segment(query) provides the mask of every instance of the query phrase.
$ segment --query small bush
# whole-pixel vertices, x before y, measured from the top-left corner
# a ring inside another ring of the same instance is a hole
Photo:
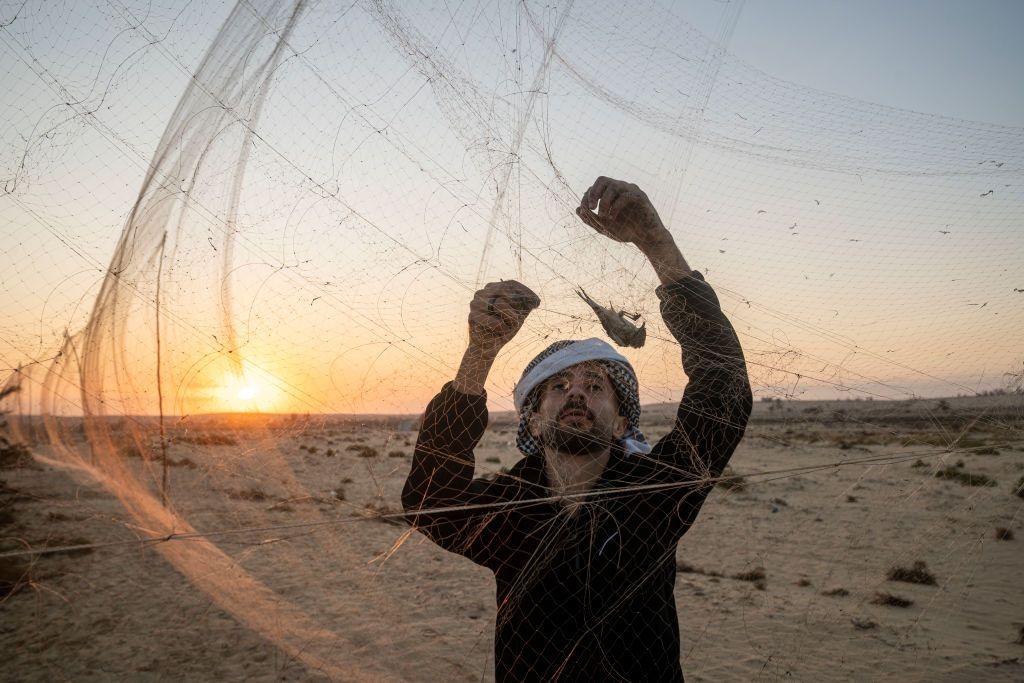
[[[379,452],[374,447],[363,444],[353,444],[347,447],[348,451],[354,452],[357,457],[370,458],[379,456]]]
[[[733,575],[732,578],[737,580],[751,582],[759,590],[765,590],[766,586],[766,573],[764,567],[759,567],[748,571],[738,573]]]
[[[912,606],[914,604],[912,600],[897,596],[888,593],[878,592],[872,600],[872,604],[905,608]]]
[[[808,587],[812,585],[812,582],[808,579],[802,578],[794,584],[800,587]]]
[[[995,538],[998,540],[1009,541],[1014,539],[1014,534],[1012,529],[1001,527],[995,528]]]
[[[837,597],[845,597],[850,595],[850,591],[842,587],[838,587],[833,589],[821,592],[822,596]]]
[[[962,471],[954,466],[947,466],[947,467],[934,473],[936,478],[956,481],[962,485],[976,487],[982,486],[987,487],[993,487],[997,486],[997,481],[983,474],[974,473]]]
[[[487,456],[489,457],[485,458],[485,462],[491,463],[500,464],[501,460],[499,457],[495,456]]]
[[[676,567],[677,573],[690,573],[713,577],[722,577],[723,573],[712,570],[705,570],[690,564],[684,561],[678,561]]]
[[[890,569],[887,575],[887,580],[896,581],[925,585],[937,585],[935,576],[927,570],[926,564],[922,561],[915,561],[911,568],[895,566]]]
[[[869,630],[877,628],[877,623],[867,618],[851,617],[851,623],[859,630]]]
[[[1015,485],[1015,494],[1019,497],[1024,498],[1024,476],[1022,476]]]
[[[405,453],[400,450],[393,450],[388,453],[388,457],[393,458],[405,458]]]
[[[740,492],[744,491],[747,486],[745,479],[742,475],[735,473],[730,467],[726,467],[723,471],[721,477],[717,480],[715,485],[727,491]]]
[[[919,458],[915,460],[915,462],[910,466],[913,468],[920,468],[927,467],[927,465],[924,461]]]
[[[232,499],[238,500],[255,501],[262,501],[267,500],[268,497],[266,493],[260,489],[256,488],[250,488],[239,491],[231,491],[227,492],[227,496]]]
[[[212,445],[216,446],[237,445],[237,440],[230,436],[217,433],[201,433],[196,433],[181,435],[174,438],[173,441],[198,445]]]

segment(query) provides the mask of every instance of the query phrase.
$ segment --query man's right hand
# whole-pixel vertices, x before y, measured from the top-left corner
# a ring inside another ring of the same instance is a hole
[[[476,292],[471,303],[469,317],[470,347],[483,352],[496,353],[515,336],[531,311],[540,305],[540,299],[532,290],[517,281],[509,280],[489,283]]]

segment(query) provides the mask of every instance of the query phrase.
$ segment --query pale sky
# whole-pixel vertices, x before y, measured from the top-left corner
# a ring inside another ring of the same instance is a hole
[[[202,166],[191,209],[180,215],[173,262],[162,272],[164,303],[178,328],[168,330],[176,410],[416,412],[453,372],[465,340],[465,309],[478,278],[518,277],[538,291],[545,302],[496,367],[489,387],[492,408],[508,409],[512,385],[528,359],[556,337],[602,335],[572,292],[575,286],[649,317],[654,335],[646,349],[628,352],[640,374],[644,401],[675,400],[684,385],[676,348],[659,324],[650,269],[631,248],[606,243],[575,222],[570,204],[598,173],[629,178],[648,190],[689,260],[714,285],[744,344],[757,394],[801,398],[948,395],[998,387],[1024,362],[1016,337],[1023,326],[1022,150],[1024,49],[1011,33],[1022,25],[1024,6],[1008,2],[724,3],[706,0],[694,3],[638,3],[630,16],[607,5],[577,4],[565,17],[545,70],[545,41],[558,27],[559,7],[497,5],[489,11],[448,2],[404,16],[400,34],[363,6],[315,5],[293,35],[290,51],[271,84],[245,176],[231,268],[223,266],[226,210],[240,142],[238,125],[222,129]],[[0,5],[5,87],[0,241],[6,262],[0,282],[0,363],[7,368],[52,356],[64,332],[82,329],[161,134],[230,6],[104,2],[56,7],[42,4]],[[122,341],[128,366],[126,410],[152,410],[152,297],[157,262],[141,245],[133,307],[123,313]],[[221,320],[227,281],[240,354],[227,358]]]

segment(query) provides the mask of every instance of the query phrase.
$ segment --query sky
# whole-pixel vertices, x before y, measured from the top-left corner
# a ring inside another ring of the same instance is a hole
[[[571,293],[576,286],[651,316],[656,341],[630,356],[640,372],[644,401],[676,400],[684,383],[674,342],[658,332],[653,273],[634,252],[601,242],[573,221],[570,204],[598,173],[633,179],[649,191],[691,263],[713,283],[744,344],[758,395],[810,398],[946,395],[999,387],[1022,359],[1011,337],[1024,323],[1013,276],[1024,270],[1021,226],[1021,151],[1023,50],[1011,34],[1024,18],[1020,3],[725,3],[704,0],[690,3],[640,3],[618,24],[605,20],[606,5],[575,6],[559,30],[560,7],[436,5],[406,16],[414,30],[401,35],[363,6],[316,5],[291,39],[303,48],[289,55],[270,82],[256,140],[244,144],[239,125],[224,126],[201,166],[191,208],[180,213],[171,265],[161,273],[165,309],[176,317],[175,410],[416,412],[458,364],[466,302],[481,278],[518,277],[537,289],[547,303],[492,374],[491,406],[507,410],[518,370],[553,336],[601,334]],[[0,6],[5,91],[0,242],[7,260],[0,283],[0,312],[9,323],[0,339],[0,365],[7,368],[52,357],[65,332],[81,330],[173,109],[230,8],[227,4],[102,3],[61,6]],[[125,410],[152,411],[152,335],[155,258],[140,245],[122,340],[134,369],[123,382],[138,394]],[[225,214],[240,149],[250,149],[230,267],[225,264]],[[228,308],[243,348],[231,359],[219,324]],[[557,51],[546,56],[544,39],[558,30]],[[135,236],[168,228],[151,220]]]
[[[950,117],[1016,126],[1024,125],[1024,89],[1018,86],[1024,71],[1024,45],[1020,39],[1020,28],[1024,23],[1024,4],[1015,1],[903,0],[888,2],[878,0],[802,2],[794,0],[750,0],[744,3],[728,46],[731,52],[766,72],[803,85],[881,104]],[[721,2],[685,3],[687,16],[712,36],[721,14]]]

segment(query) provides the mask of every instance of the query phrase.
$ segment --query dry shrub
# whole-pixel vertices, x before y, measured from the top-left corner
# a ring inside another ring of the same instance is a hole
[[[926,564],[922,561],[915,561],[911,568],[895,566],[890,569],[887,575],[887,579],[893,581],[898,581],[923,585],[937,585],[935,576],[927,570]]]
[[[851,617],[851,623],[859,630],[869,630],[877,628],[877,623],[867,618]]]
[[[997,481],[983,474],[962,471],[954,466],[947,466],[947,467],[934,473],[936,478],[957,481],[962,485],[976,487],[993,487],[997,486]]]
[[[1017,482],[1015,486],[1015,494],[1019,497],[1024,498],[1024,476],[1022,476]]]
[[[347,447],[347,450],[354,452],[356,456],[366,458],[378,457],[379,453],[376,448],[363,444],[353,444]]]
[[[747,486],[745,479],[742,475],[736,473],[728,465],[723,471],[720,478],[717,481],[715,485],[728,491],[741,492],[745,490]]]
[[[758,567],[747,571],[735,574],[731,577],[734,579],[753,583],[758,590],[765,590],[766,586],[766,570],[762,567]]]
[[[232,499],[238,500],[255,501],[264,501],[268,499],[267,495],[263,490],[256,488],[250,488],[239,491],[228,491],[227,496]]]
[[[497,464],[500,464],[501,461],[500,457],[494,456],[487,456],[489,457],[485,458],[485,462]]]
[[[850,591],[842,587],[838,587],[833,589],[821,592],[822,596],[835,597],[845,597],[850,595]]]
[[[897,596],[888,593],[878,592],[872,600],[872,604],[905,608],[912,606],[914,604],[912,600]]]
[[[388,453],[388,457],[393,458],[401,458],[405,457],[405,453],[400,450],[393,450]]]
[[[405,527],[405,522],[401,519],[389,516],[399,512],[382,500],[367,503],[365,508],[376,521],[396,526]]]
[[[678,561],[676,567],[677,573],[690,573],[713,577],[722,577],[723,573],[712,570],[705,570],[690,564],[684,561]]]
[[[812,585],[812,583],[809,579],[801,578],[794,584],[800,587],[808,587]]]
[[[172,440],[173,442],[193,444],[194,445],[211,445],[216,446],[237,445],[237,440],[232,436],[216,433],[206,433],[198,432],[195,433],[176,436]]]
[[[1014,534],[1012,529],[1001,527],[997,527],[995,530],[995,538],[998,540],[1009,541],[1014,539]]]

